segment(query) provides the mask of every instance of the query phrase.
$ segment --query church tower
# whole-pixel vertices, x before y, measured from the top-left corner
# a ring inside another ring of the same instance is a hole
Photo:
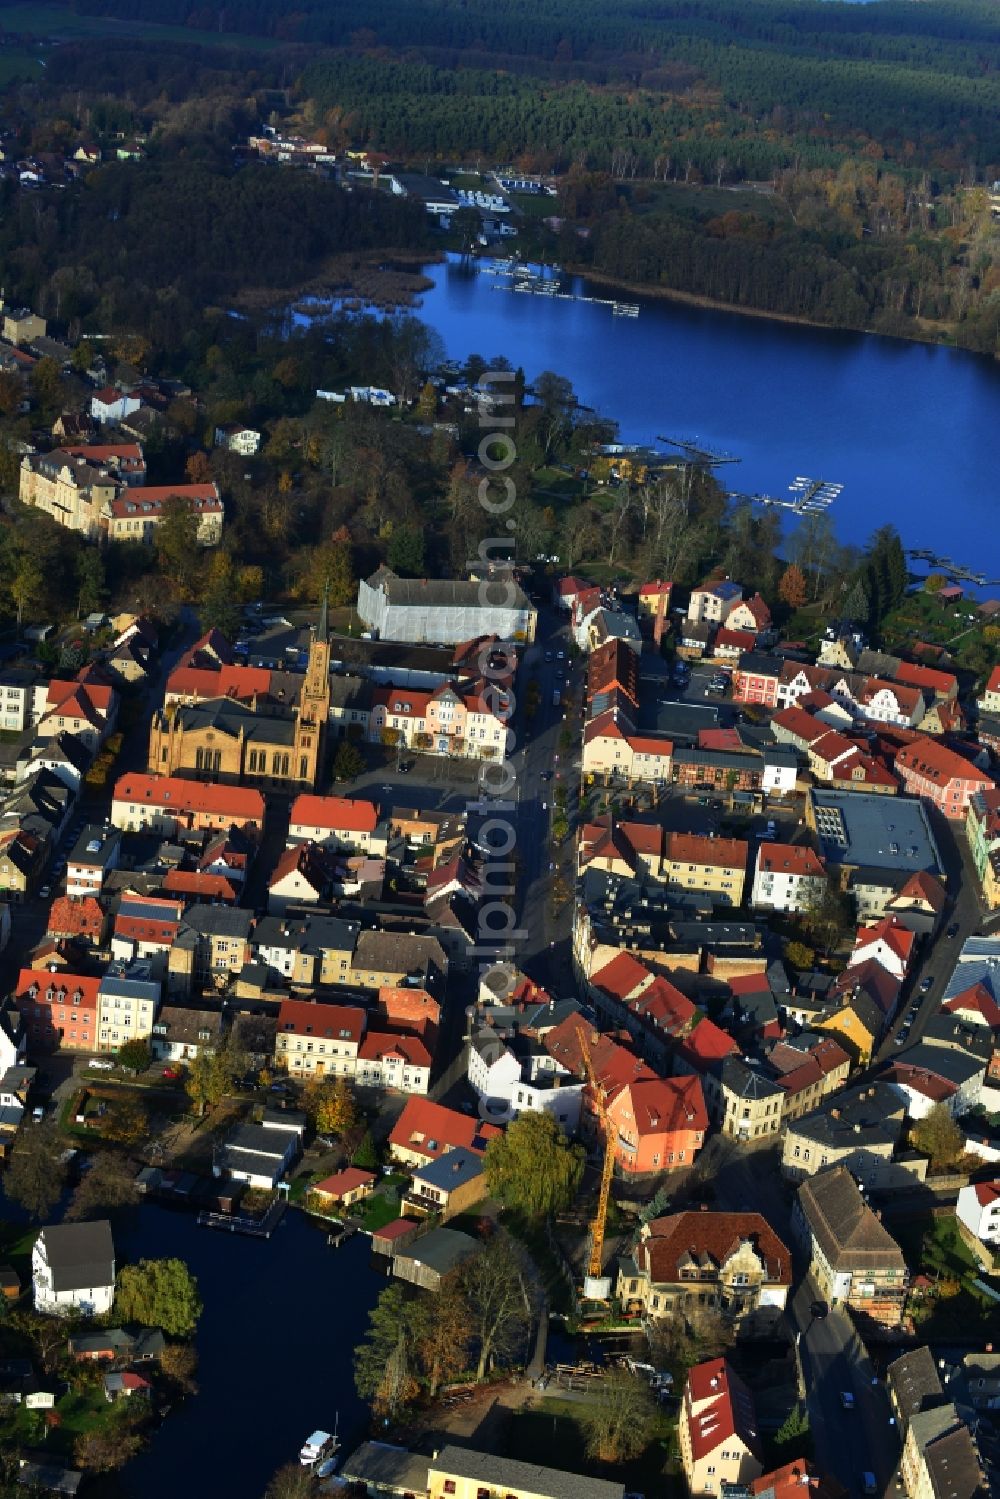
[[[299,782],[314,788],[322,761],[322,750],[325,740],[331,698],[329,677],[331,653],[328,631],[328,610],[325,590],[318,623],[311,636],[307,665],[300,697],[295,736],[295,749],[297,778]]]

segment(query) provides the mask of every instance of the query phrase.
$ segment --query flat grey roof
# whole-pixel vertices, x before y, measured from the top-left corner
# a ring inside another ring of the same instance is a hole
[[[912,873],[922,870],[943,874],[943,864],[926,812],[920,801],[901,796],[887,796],[874,793],[847,792],[815,787],[810,792],[822,854],[830,861]]]
[[[347,1481],[365,1483],[371,1492],[424,1494],[427,1489],[427,1477],[431,1458],[384,1442],[370,1441],[364,1443],[345,1459],[341,1467],[341,1477]]]

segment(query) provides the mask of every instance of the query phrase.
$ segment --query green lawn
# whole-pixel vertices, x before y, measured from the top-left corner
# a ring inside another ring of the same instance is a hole
[[[11,46],[0,49],[0,88],[16,80],[31,79],[38,77],[42,71],[41,60],[28,49]]]
[[[638,1459],[615,1468],[604,1468],[587,1456],[586,1434],[580,1420],[581,1404],[554,1396],[542,1398],[514,1414],[508,1430],[505,1454],[518,1460],[590,1476],[601,1476],[623,1482],[627,1490],[655,1493],[665,1499],[682,1494],[682,1487],[677,1476],[664,1470],[673,1447],[673,1423],[664,1412],[657,1415],[650,1445]]]
[[[667,182],[654,184],[646,183],[624,186],[623,191],[631,200],[635,211],[640,214],[673,213],[709,218],[732,212],[747,213],[769,222],[788,217],[788,210],[779,198],[745,189],[730,190],[713,186]]]

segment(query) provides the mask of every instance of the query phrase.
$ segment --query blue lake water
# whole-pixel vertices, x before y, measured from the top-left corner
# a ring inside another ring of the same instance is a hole
[[[992,577],[1000,576],[997,523],[1000,500],[1000,362],[958,351],[868,335],[836,332],[697,308],[656,298],[641,299],[638,319],[615,317],[606,306],[492,289],[497,280],[453,258],[424,269],[434,283],[417,315],[439,333],[451,358],[504,356],[531,378],[548,368],[570,377],[580,400],[619,422],[622,440],[647,443],[660,434],[693,437],[742,458],[719,472],[732,489],[784,496],[797,474],[841,482],[845,488],[831,511],[841,540],[862,543],[880,523],[895,523],[909,546],[933,548]],[[566,289],[609,297],[609,289],[566,278]]]

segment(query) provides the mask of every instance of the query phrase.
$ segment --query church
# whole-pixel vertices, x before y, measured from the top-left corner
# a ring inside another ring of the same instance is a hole
[[[310,641],[308,662],[296,702],[276,701],[265,696],[248,703],[226,695],[187,704],[169,703],[155,714],[151,723],[148,762],[148,773],[293,792],[316,789],[323,770],[323,755],[330,704],[330,650],[325,602]]]

